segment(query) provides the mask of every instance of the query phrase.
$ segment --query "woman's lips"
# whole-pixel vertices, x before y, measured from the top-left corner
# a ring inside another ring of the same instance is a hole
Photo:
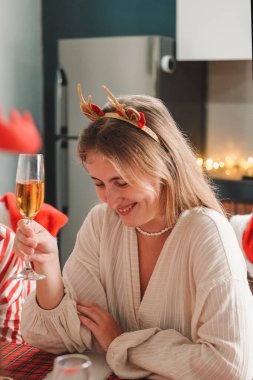
[[[117,208],[117,213],[123,216],[125,216],[129,214],[132,210],[135,207],[136,203],[133,203],[124,207],[121,207]]]

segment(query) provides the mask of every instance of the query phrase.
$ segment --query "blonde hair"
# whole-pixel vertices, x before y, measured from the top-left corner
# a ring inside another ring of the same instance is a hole
[[[127,107],[132,107],[145,114],[147,126],[154,131],[159,139],[159,143],[140,129],[124,121],[110,118],[102,118],[91,123],[89,127],[83,130],[80,136],[78,144],[78,153],[83,163],[85,163],[87,153],[92,150],[100,152],[112,162],[122,176],[129,184],[140,187],[144,187],[143,180],[147,175],[153,178],[158,178],[161,184],[161,192],[160,197],[161,205],[164,211],[166,220],[169,225],[174,225],[182,211],[198,206],[205,206],[213,209],[223,214],[223,210],[219,202],[216,198],[213,189],[197,164],[195,155],[189,143],[178,128],[169,112],[161,100],[149,96],[139,95],[134,95],[117,98],[121,103],[125,103]],[[111,104],[106,104],[102,110],[106,112],[113,112]]]

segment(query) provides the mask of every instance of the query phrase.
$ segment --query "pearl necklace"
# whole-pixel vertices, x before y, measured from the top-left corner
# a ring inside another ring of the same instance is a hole
[[[173,228],[169,226],[157,232],[147,232],[143,230],[139,227],[135,227],[137,231],[141,233],[143,235],[151,237],[155,236],[159,236],[168,231],[172,229]]]

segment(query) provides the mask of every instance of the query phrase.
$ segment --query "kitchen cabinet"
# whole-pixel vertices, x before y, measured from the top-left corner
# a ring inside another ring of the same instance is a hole
[[[251,21],[251,0],[176,0],[176,56],[178,61],[201,60],[248,60],[252,59],[252,44]]]

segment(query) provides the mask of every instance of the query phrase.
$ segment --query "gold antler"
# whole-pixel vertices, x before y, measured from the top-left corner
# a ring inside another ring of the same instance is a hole
[[[78,83],[77,88],[80,100],[80,107],[82,111],[91,121],[95,121],[96,120],[104,114],[102,110],[97,106],[92,104],[91,102],[92,98],[91,95],[89,95],[86,102],[83,96],[80,83]]]
[[[125,110],[125,104],[123,104],[119,103],[117,99],[105,85],[100,86],[103,88],[108,95],[108,97],[107,97],[109,101],[122,115],[123,116],[127,117]]]
[[[119,103],[118,99],[114,96],[110,90],[104,85],[100,86],[103,88],[108,95],[108,99],[109,101],[122,116],[129,120],[138,122],[141,118],[140,113],[136,110],[135,109],[130,107],[128,108],[126,108],[126,104],[122,103]]]
[[[108,100],[112,106],[117,110],[113,112],[109,112],[105,113],[100,107],[90,101],[92,100],[91,95],[89,95],[86,102],[83,96],[80,83],[79,85],[78,83],[77,88],[80,100],[80,107],[83,113],[92,121],[94,121],[104,117],[112,118],[122,120],[127,122],[142,130],[149,135],[156,141],[159,142],[158,136],[150,128],[146,126],[146,122],[144,113],[139,112],[135,109],[130,107],[128,109],[124,103],[121,104],[117,99],[105,85],[102,85],[102,87],[108,95]]]

